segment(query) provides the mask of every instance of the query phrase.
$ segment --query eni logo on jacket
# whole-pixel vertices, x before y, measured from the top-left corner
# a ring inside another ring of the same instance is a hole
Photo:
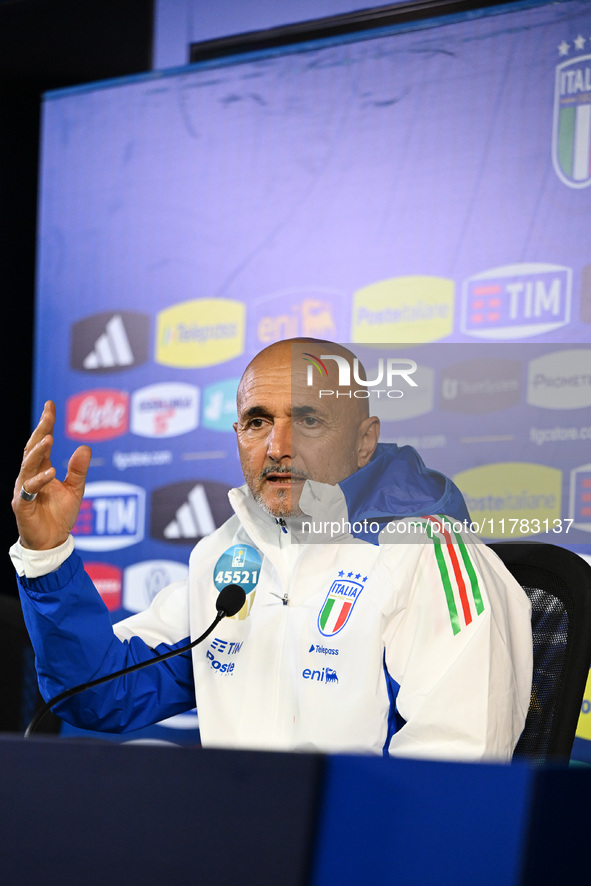
[[[367,576],[361,577],[361,572],[354,575],[352,571],[345,575],[344,571],[340,571],[338,579],[333,582],[321,609],[318,619],[318,629],[323,636],[331,637],[340,632],[346,625],[352,613],[355,604],[364,588],[364,584],[367,580]]]

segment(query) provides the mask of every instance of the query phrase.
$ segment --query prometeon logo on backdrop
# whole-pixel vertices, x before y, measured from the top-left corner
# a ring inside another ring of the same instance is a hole
[[[130,484],[113,481],[100,481],[87,484],[78,517],[72,531],[78,549],[93,551],[117,550],[137,543],[144,538],[145,492],[143,488]]]
[[[160,312],[157,317],[156,350],[155,359],[157,363],[169,366],[185,368],[197,368],[219,364],[241,355],[244,350],[245,316],[245,304],[234,300],[216,298],[192,300],[175,305]]]
[[[86,318],[74,324],[71,331],[70,364],[73,369],[87,372],[104,373],[124,371],[147,361],[149,352],[148,346],[150,321],[147,315],[129,311],[102,312]]]
[[[373,376],[365,378],[360,370],[360,362],[356,356],[351,363],[342,355],[330,354],[323,354],[318,357],[312,354],[304,354],[302,358],[307,364],[306,383],[309,388],[315,385],[315,373],[319,376],[321,385],[326,381],[326,387],[319,389],[318,395],[320,399],[329,398],[367,399],[372,396],[397,399],[404,396],[404,391],[397,386],[404,383],[413,388],[417,388],[417,383],[412,377],[418,367],[414,360],[400,357],[392,358],[379,358]],[[329,388],[327,361],[334,361],[338,368],[338,377],[337,388]]]
[[[543,355],[530,361],[528,368],[528,381],[527,402],[531,405],[554,410],[577,409],[591,407],[591,348],[569,348]]]
[[[566,59],[556,66],[555,81],[552,150],[552,158],[555,171],[562,182],[572,188],[582,188],[591,185],[591,54],[581,54],[591,48],[591,37],[580,34],[570,42],[563,40],[558,48],[559,57]]]
[[[525,263],[498,267],[475,275],[464,282],[461,327],[464,334],[480,338],[508,340],[518,338],[525,338],[549,332],[565,325],[570,321],[571,307],[572,271],[567,267],[540,263]]]

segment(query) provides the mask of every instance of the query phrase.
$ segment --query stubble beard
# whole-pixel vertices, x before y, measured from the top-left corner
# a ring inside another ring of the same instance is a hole
[[[264,512],[277,519],[285,519],[291,517],[298,516],[303,513],[299,506],[299,498],[297,503],[292,505],[292,489],[278,489],[275,494],[278,500],[272,506],[266,499],[261,489],[261,487],[269,473],[280,473],[291,474],[291,467],[285,468],[269,466],[261,472],[257,479],[257,484],[252,483],[248,477],[245,478],[255,501]],[[298,476],[310,479],[307,475],[298,472]]]

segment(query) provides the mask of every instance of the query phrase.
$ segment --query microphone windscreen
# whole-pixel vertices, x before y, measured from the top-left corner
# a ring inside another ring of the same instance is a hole
[[[216,603],[216,608],[218,612],[223,612],[226,617],[231,617],[239,612],[246,600],[246,594],[242,587],[236,584],[230,584],[223,588],[219,594]]]

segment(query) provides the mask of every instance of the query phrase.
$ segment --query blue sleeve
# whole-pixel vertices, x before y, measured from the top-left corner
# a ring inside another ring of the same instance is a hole
[[[172,646],[162,645],[153,651],[139,636],[123,642],[114,635],[108,611],[86,572],[78,555],[74,552],[57,571],[36,579],[19,577],[18,582],[25,621],[35,652],[40,691],[46,701],[67,689],[153,657],[153,653],[189,643],[188,636]],[[137,729],[193,708],[195,701],[191,651],[86,691],[52,708],[61,718],[78,727],[109,732],[123,732]]]

